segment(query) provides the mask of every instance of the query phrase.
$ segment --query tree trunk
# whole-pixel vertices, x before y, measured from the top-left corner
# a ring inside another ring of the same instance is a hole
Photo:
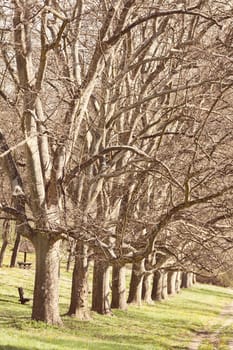
[[[68,315],[77,317],[82,320],[90,319],[90,315],[88,307],[88,269],[89,265],[88,258],[88,246],[82,242],[77,242],[76,246],[75,257],[75,263],[73,271],[72,282],[71,301],[68,313]]]
[[[169,295],[173,295],[176,294],[176,283],[177,275],[177,271],[169,271],[168,274],[167,286],[167,290]]]
[[[66,267],[66,271],[69,272],[70,270],[71,263],[73,255],[73,251],[72,253],[71,249],[68,253],[67,262]]]
[[[3,261],[3,260],[5,253],[8,243],[8,241],[6,240],[4,240],[1,247],[0,254],[0,267],[2,267]]]
[[[70,270],[70,269],[73,258],[75,255],[76,244],[74,240],[72,238],[69,242],[68,257],[67,256],[66,271],[69,272]]]
[[[162,299],[166,299],[168,295],[168,280],[167,278],[168,274],[167,272],[163,272],[162,281]]]
[[[123,310],[127,310],[126,293],[126,289],[125,270],[125,266],[114,265],[113,267],[112,274],[112,298],[111,307]]]
[[[152,274],[147,274],[143,277],[142,290],[142,301],[143,299],[146,303],[151,304],[152,302],[152,296],[151,298],[152,292]]]
[[[2,267],[4,257],[6,249],[8,244],[8,240],[10,225],[10,223],[8,219],[7,219],[3,221],[2,232],[2,244],[0,252],[0,267]]]
[[[58,298],[59,300],[58,288],[59,276],[58,278],[59,270],[59,251],[60,241],[55,242],[47,238],[47,236],[39,233],[37,233],[33,240],[33,243],[35,247],[36,259],[36,268],[34,289],[33,302],[32,315],[32,319],[38,321],[43,321],[49,324],[58,325],[62,324],[61,317],[60,319],[59,313]]]
[[[16,233],[16,238],[15,240],[13,249],[11,257],[10,267],[14,267],[16,266],[16,262],[19,248],[20,240],[21,236],[19,232]]]
[[[191,288],[193,285],[193,272],[188,272],[187,277],[187,284],[188,288]]]
[[[197,280],[196,279],[196,275],[197,274],[193,273],[193,284],[196,284]]]
[[[162,296],[163,280],[163,276],[161,271],[156,271],[154,274],[153,280],[152,295],[152,300],[160,301],[162,300]]]
[[[181,271],[177,271],[176,282],[176,293],[179,293],[180,292],[181,284],[181,273],[182,275]]]
[[[134,303],[138,305],[141,305],[142,290],[142,286],[143,276],[142,272],[144,269],[144,259],[141,261],[133,264],[132,269],[130,284],[129,294],[127,302],[130,303]]]
[[[193,283],[193,273],[191,272],[183,272],[182,275],[182,282],[181,287],[184,288],[188,288],[192,287]]]
[[[100,314],[111,314],[110,301],[110,289],[109,285],[110,271],[110,267],[106,262],[95,260],[94,262],[93,281],[92,302],[92,310],[97,312]]]

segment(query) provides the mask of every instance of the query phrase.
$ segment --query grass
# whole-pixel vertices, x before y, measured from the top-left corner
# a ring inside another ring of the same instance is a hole
[[[232,294],[230,290],[219,287],[206,285],[197,285],[191,289],[182,291],[179,295],[170,298],[166,301],[149,306],[144,304],[142,307],[130,306],[126,312],[115,310],[113,316],[103,316],[92,313],[92,321],[82,322],[63,315],[64,326],[61,328],[30,321],[31,309],[31,304],[21,305],[18,301],[17,286],[23,286],[26,297],[32,297],[34,270],[12,269],[3,266],[0,270],[0,327],[1,331],[0,344],[0,350],[58,350],[75,348],[81,350],[128,350],[152,350],[185,349],[194,336],[196,331],[204,329],[211,330],[222,308],[232,300]],[[71,273],[61,272],[60,304],[61,315],[68,311],[71,281]],[[221,335],[222,350],[226,350],[226,334]],[[207,343],[205,349],[213,349]],[[227,330],[229,336],[229,326]]]

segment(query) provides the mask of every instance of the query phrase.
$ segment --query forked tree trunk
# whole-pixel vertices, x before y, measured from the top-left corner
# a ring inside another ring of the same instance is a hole
[[[142,272],[144,269],[144,258],[142,261],[135,263],[133,263],[131,277],[130,283],[129,294],[127,302],[129,303],[133,303],[139,305],[141,305],[142,298],[142,286],[143,276]]]
[[[112,298],[111,307],[123,310],[127,310],[126,293],[126,281],[125,270],[125,266],[114,265],[113,267],[112,274]]]
[[[60,241],[50,241],[47,236],[39,233],[33,238],[33,243],[35,247],[36,259],[36,268],[34,290],[33,300],[32,317],[33,320],[45,322],[49,324],[58,325],[62,324],[62,322],[59,313],[59,308],[58,303],[59,297],[58,288],[59,276],[58,278],[59,270],[59,251]]]
[[[76,246],[75,255],[75,262],[73,271],[72,282],[71,300],[68,315],[77,317],[82,320],[90,319],[90,313],[88,307],[88,269],[89,265],[88,258],[88,246],[82,242],[77,242]]]
[[[100,314],[111,314],[110,301],[110,288],[109,284],[110,280],[109,281],[110,275],[110,267],[106,262],[102,261],[98,261],[98,259],[97,258],[94,262],[93,280],[92,301],[92,310],[97,312]]]
[[[152,302],[152,296],[151,298],[152,292],[152,274],[147,274],[143,277],[142,292],[142,301],[143,299],[146,303],[151,304]]]
[[[10,267],[14,267],[16,266],[16,262],[19,249],[20,241],[21,236],[19,232],[16,233],[16,238],[15,240],[13,249],[11,257]]]
[[[152,296],[152,300],[159,301],[163,300],[162,299],[162,295],[163,281],[163,276],[162,271],[156,271],[155,270],[153,279]]]
[[[176,294],[176,283],[177,275],[177,271],[170,271],[168,272],[167,281],[167,290],[169,295],[173,295]]]

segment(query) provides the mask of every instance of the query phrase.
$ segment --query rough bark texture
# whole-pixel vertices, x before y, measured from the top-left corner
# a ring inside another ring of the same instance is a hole
[[[59,270],[59,248],[60,242],[50,242],[44,234],[40,233],[34,238],[33,242],[35,246],[36,256],[36,264],[35,283],[33,299],[32,319],[38,321],[43,321],[49,324],[55,324],[59,325],[62,323],[59,314],[58,300],[59,298],[58,292]]]
[[[134,303],[138,305],[141,305],[142,287],[142,283],[143,279],[142,270],[144,266],[144,260],[143,260],[140,262],[134,263],[132,267],[132,271],[130,283],[129,294],[127,302],[130,303]]]
[[[110,301],[110,291],[109,282],[110,266],[108,266],[106,262],[95,260],[94,264],[93,279],[92,303],[92,310],[97,312],[101,314],[111,314]]]
[[[73,271],[72,283],[71,300],[70,306],[69,308],[68,315],[77,317],[83,320],[86,320],[90,318],[90,315],[88,307],[88,264],[89,266],[88,259],[88,246],[81,242],[77,242],[75,254],[75,263]]]
[[[126,293],[126,287],[125,270],[125,266],[121,266],[115,265],[113,266],[112,275],[112,298],[111,307],[123,310],[127,310]]]
[[[167,290],[169,295],[177,294],[176,293],[176,283],[177,275],[177,271],[170,271],[168,272],[167,281]]]
[[[159,301],[163,300],[162,299],[162,295],[163,281],[163,276],[161,271],[156,271],[154,274],[153,282],[152,293],[152,300]]]

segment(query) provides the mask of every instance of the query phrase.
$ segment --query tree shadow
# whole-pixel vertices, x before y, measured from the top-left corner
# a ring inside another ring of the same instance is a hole
[[[29,348],[15,346],[7,345],[0,345],[0,350],[29,350]]]
[[[19,304],[19,301],[15,301],[11,300],[7,299],[9,300],[5,299],[1,299],[0,297],[0,302],[4,302],[9,303]]]

